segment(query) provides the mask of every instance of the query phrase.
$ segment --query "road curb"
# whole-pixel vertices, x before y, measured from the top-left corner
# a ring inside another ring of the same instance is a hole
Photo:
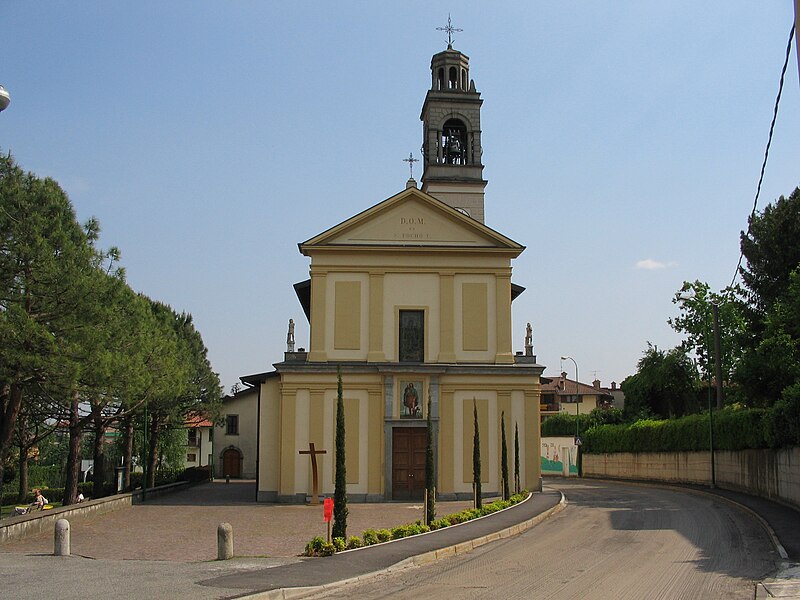
[[[345,585],[364,581],[402,569],[412,565],[419,566],[432,563],[438,560],[466,553],[488,543],[517,535],[531,528],[564,509],[567,504],[566,496],[559,490],[561,498],[557,504],[532,518],[497,532],[491,533],[472,540],[407,558],[386,568],[359,576],[319,586],[282,588],[251,594],[237,596],[237,600],[298,600],[312,595],[337,589]]]

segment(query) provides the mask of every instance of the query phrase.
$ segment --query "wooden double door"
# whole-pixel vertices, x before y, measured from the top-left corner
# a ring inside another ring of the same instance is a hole
[[[397,427],[392,429],[392,500],[422,500],[424,496],[425,484],[425,464],[427,437],[427,427]]]
[[[223,476],[229,476],[235,478],[241,477],[242,454],[238,449],[232,448],[227,448],[223,454]]]

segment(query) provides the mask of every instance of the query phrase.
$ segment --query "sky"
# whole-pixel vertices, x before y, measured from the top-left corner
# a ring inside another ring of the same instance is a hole
[[[513,350],[523,350],[526,322],[532,323],[535,352],[547,375],[559,374],[562,354],[575,357],[581,381],[620,382],[633,372],[649,341],[664,350],[681,342],[666,320],[678,313],[671,299],[684,281],[702,280],[718,290],[731,283],[739,256],[739,235],[752,208],[793,14],[793,0],[705,0],[585,2],[310,2],[204,1],[75,2],[6,0],[0,4],[0,82],[11,95],[11,106],[0,115],[0,152],[11,152],[24,169],[56,179],[67,192],[81,221],[96,216],[102,227],[100,246],[118,246],[131,288],[192,314],[226,390],[243,375],[267,371],[283,357],[288,319],[295,319],[297,346],[308,347],[310,329],[291,285],[308,278],[308,259],[298,252],[298,244],[404,189],[410,152],[418,159],[423,134],[419,114],[430,80],[430,56],[445,49],[448,12],[457,31],[453,46],[470,57],[470,74],[482,98],[486,224],[528,248],[514,263],[513,282],[528,289],[513,302]],[[793,49],[758,208],[800,186],[800,87]],[[562,363],[572,377],[574,364]]]

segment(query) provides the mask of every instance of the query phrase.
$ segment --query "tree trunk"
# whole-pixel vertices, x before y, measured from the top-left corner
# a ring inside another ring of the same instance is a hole
[[[149,436],[149,440],[147,472],[147,476],[146,487],[151,488],[155,486],[155,475],[158,456],[158,443],[160,432],[160,428],[161,422],[157,415],[153,414],[151,417]]]
[[[4,463],[0,459],[0,518],[4,517],[3,516],[2,511],[3,502],[4,486],[3,481],[5,473]]]
[[[26,437],[25,433],[26,427],[26,418],[23,412],[18,416],[17,425],[17,438],[19,443],[18,474],[19,482],[17,500],[18,503],[24,503],[28,492],[28,448],[26,444]]]
[[[69,450],[67,458],[66,473],[64,490],[63,505],[66,506],[74,503],[77,497],[78,483],[80,468],[81,438],[81,425],[79,417],[79,405],[77,392],[74,392],[69,411]]]
[[[20,503],[24,503],[27,496],[29,483],[28,454],[28,447],[20,446],[20,454],[18,463],[19,479],[18,496],[17,501]]]
[[[131,475],[133,452],[133,443],[134,439],[133,432],[133,418],[129,416],[122,422],[123,447],[122,452],[124,471],[123,489],[128,492],[131,487]]]
[[[21,410],[22,400],[22,389],[19,385],[13,384],[4,384],[0,390],[0,507],[2,506],[2,502],[4,491],[4,470],[5,461],[9,454],[11,447],[17,419]],[[0,509],[0,517],[3,513]]]
[[[92,473],[93,487],[92,494],[93,498],[99,498],[105,496],[104,490],[105,476],[105,448],[104,439],[105,427],[101,418],[95,414],[94,423],[93,460],[93,475]]]

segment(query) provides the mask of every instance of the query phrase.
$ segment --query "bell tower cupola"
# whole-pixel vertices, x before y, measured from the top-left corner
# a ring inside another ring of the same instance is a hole
[[[480,112],[482,101],[469,74],[469,57],[451,47],[453,38],[449,37],[448,49],[433,56],[431,62],[431,88],[427,93],[420,116],[423,123],[423,142],[422,149],[423,163],[422,190],[479,221],[484,223],[484,189],[487,183],[483,178]],[[448,18],[448,28],[442,28],[450,34],[457,30],[451,27]]]

